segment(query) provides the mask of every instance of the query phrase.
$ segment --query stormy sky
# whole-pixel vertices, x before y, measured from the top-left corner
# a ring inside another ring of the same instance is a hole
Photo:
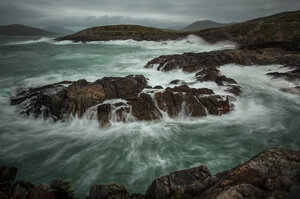
[[[219,22],[238,22],[250,19],[269,15],[285,11],[297,10],[300,9],[300,0],[0,0],[0,25],[15,24],[23,24],[37,27],[54,26],[67,27],[76,30],[88,27],[115,24],[135,24],[160,27],[173,28],[178,28],[183,27],[197,20],[211,20]]]

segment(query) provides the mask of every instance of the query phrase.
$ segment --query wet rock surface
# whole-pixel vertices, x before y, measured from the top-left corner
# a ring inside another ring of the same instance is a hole
[[[300,190],[300,151],[287,150],[283,149],[269,149],[252,158],[252,159],[237,167],[227,171],[212,176],[206,167],[202,166],[186,170],[178,171],[154,180],[147,190],[146,198],[203,198],[207,199],[214,198],[292,198],[298,198],[298,193]]]
[[[299,68],[299,62],[300,58],[299,51],[285,51],[280,48],[264,48],[252,50],[239,48],[241,49],[225,50],[213,51],[209,52],[197,53],[186,53],[179,55],[165,55],[155,58],[147,63],[144,68],[151,68],[156,66],[157,70],[163,71],[167,71],[179,69],[183,70],[185,72],[194,72],[202,70],[214,70],[218,67],[228,64],[249,65],[260,65],[277,64],[281,64],[285,66],[295,67]]]
[[[155,67],[157,70],[165,72],[173,70],[181,70],[185,72],[197,72],[195,76],[198,81],[212,81],[221,86],[225,85],[228,86],[228,91],[238,96],[241,92],[239,87],[234,80],[221,74],[218,67],[228,64],[237,64],[242,66],[261,65],[269,65],[273,64],[280,65],[288,71],[286,72],[271,72],[266,74],[275,78],[282,78],[292,82],[299,83],[300,75],[300,50],[291,44],[286,42],[269,42],[267,43],[262,43],[243,46],[237,49],[215,51],[199,53],[187,53],[175,55],[166,55],[160,56],[149,61],[144,67],[147,68],[151,68]],[[170,82],[173,84],[180,82],[180,80]],[[298,88],[296,87],[291,90],[298,90]],[[297,92],[291,91],[294,93],[299,93]]]
[[[229,96],[216,95],[212,90],[205,88],[192,88],[185,84],[164,88],[158,85],[153,88],[147,84],[146,78],[141,75],[131,75],[124,77],[105,77],[94,82],[89,82],[85,80],[79,80],[74,82],[66,81],[35,88],[31,88],[20,91],[17,96],[11,99],[11,105],[18,105],[21,114],[28,116],[51,118],[55,121],[59,120],[64,121],[69,119],[73,116],[78,115],[78,117],[86,117],[90,119],[97,118],[101,127],[110,127],[111,121],[118,122],[128,122],[136,120],[142,120],[147,121],[160,119],[165,111],[172,118],[180,116],[190,116],[194,117],[205,116],[209,114],[216,115],[222,115],[233,109]],[[236,85],[237,90],[234,94],[239,95],[239,89],[234,80],[222,76],[218,77],[218,82],[222,85],[226,81]],[[211,76],[208,69],[207,74],[203,72],[198,74],[194,83],[198,81],[211,81],[205,76]]]
[[[145,195],[138,193],[132,193],[126,188],[115,183],[111,183],[104,185],[95,185],[91,187],[89,194],[88,199],[160,199],[176,198],[181,199],[193,198],[197,199],[238,198],[242,199],[251,198],[295,199],[299,198],[300,186],[300,150],[279,149],[268,149],[260,153],[246,162],[230,170],[212,175],[206,166],[203,165],[198,167],[173,172],[165,176],[160,177],[154,180],[148,188]],[[1,198],[23,199],[74,199],[74,192],[69,181],[56,180],[52,181],[49,186],[45,184],[37,186],[25,181],[14,181],[17,169],[13,167],[1,165],[0,168],[0,194]]]

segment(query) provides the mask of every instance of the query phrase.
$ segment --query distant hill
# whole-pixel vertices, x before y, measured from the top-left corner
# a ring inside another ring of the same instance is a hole
[[[68,29],[55,26],[46,26],[48,27],[44,27],[43,30],[45,30],[51,32],[57,33],[63,35],[67,35],[76,33],[73,31]]]
[[[220,23],[208,20],[204,20],[202,21],[197,21],[189,25],[184,28],[183,29],[183,30],[188,31],[194,31],[206,29],[211,28],[224,27],[232,24]]]
[[[245,44],[268,42],[281,41],[287,42],[300,43],[300,10],[296,11],[285,12],[265,17],[255,19],[240,23],[234,24],[230,26],[201,30],[193,33],[199,36],[210,42],[215,42],[225,40],[229,40],[234,41]]]
[[[110,26],[104,26],[89,28],[78,32],[74,34],[61,37],[57,38],[58,41],[62,40],[83,41],[81,42],[96,41],[122,40],[126,40],[130,39],[138,41],[146,40],[151,41],[169,40],[173,40],[184,37],[188,34],[183,31],[164,29],[134,25],[112,25]]]
[[[57,36],[58,34],[52,32],[46,31],[42,29],[36,28],[31,27],[17,24],[12,24],[14,25],[10,25],[0,26],[0,35],[8,35],[15,36],[19,35],[30,36]]]

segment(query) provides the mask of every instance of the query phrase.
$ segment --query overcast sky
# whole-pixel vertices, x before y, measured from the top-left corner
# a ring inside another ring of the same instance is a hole
[[[15,24],[23,24],[38,27],[53,26],[68,27],[74,29],[79,29],[94,26],[117,24],[136,24],[160,27],[183,27],[197,20],[211,20],[219,22],[238,22],[250,19],[269,15],[280,12],[300,9],[300,0],[0,0],[0,25]]]

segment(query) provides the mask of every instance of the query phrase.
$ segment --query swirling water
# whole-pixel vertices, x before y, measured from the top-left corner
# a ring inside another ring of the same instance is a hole
[[[189,82],[194,78],[194,74],[180,71],[160,72],[153,69],[142,68],[148,61],[157,56],[167,54],[176,54],[186,52],[199,52],[230,48],[234,48],[234,44],[227,42],[210,45],[199,38],[192,36],[180,41],[154,42],[119,41],[80,43],[73,43],[69,41],[53,42],[51,38],[7,37],[1,36],[0,41],[0,163],[18,167],[17,179],[25,179],[36,184],[47,183],[54,179],[69,179],[76,190],[76,195],[82,199],[88,192],[91,185],[105,183],[113,181],[126,186],[133,191],[143,193],[154,179],[175,170],[188,168],[205,164],[214,173],[229,169],[245,161],[252,156],[269,147],[277,147],[300,148],[300,123],[299,110],[300,100],[299,96],[282,92],[279,88],[291,85],[283,80],[273,80],[264,74],[271,70],[278,70],[281,66],[251,66],[243,67],[235,65],[221,66],[222,73],[236,80],[242,86],[242,95],[234,102],[235,108],[231,113],[221,116],[211,116],[191,119],[181,117],[172,119],[166,117],[159,121],[147,122],[114,123],[108,129],[100,129],[97,121],[91,120],[74,118],[69,122],[64,123],[47,121],[41,119],[25,118],[19,114],[16,108],[9,105],[9,101],[19,87],[39,86],[64,80],[72,80],[85,79],[92,81],[107,76],[123,76],[131,74],[143,74],[152,86],[159,85],[167,86],[171,80],[180,79]],[[197,86],[211,87],[221,94],[224,90],[213,83],[204,83]]]

